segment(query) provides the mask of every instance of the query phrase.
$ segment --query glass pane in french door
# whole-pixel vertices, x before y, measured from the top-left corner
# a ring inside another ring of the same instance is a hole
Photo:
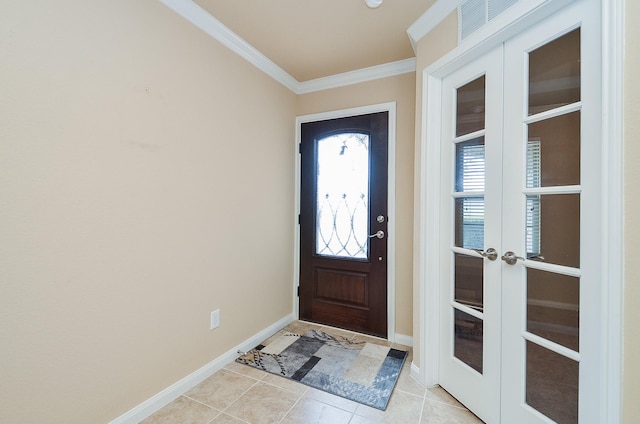
[[[455,245],[462,248],[482,250],[484,245],[484,199],[483,195],[485,188],[485,152],[484,135],[470,140],[462,141],[455,143],[455,191],[458,195],[455,200]],[[478,84],[474,81],[458,90],[458,97],[467,93],[466,87],[470,85],[474,86]],[[484,82],[484,77],[480,78]],[[462,95],[459,90],[463,90]],[[459,114],[457,119],[461,119]]]
[[[528,114],[533,115],[580,101],[581,91],[580,29],[576,29],[565,35],[556,39],[533,51],[529,55],[529,107]]]
[[[527,179],[526,184],[527,188],[576,185],[580,184],[580,112],[572,112],[548,119],[532,123],[528,127],[527,160]]]
[[[526,179],[524,187],[526,214],[525,227],[527,259],[536,261],[538,265],[527,265],[526,276],[526,382],[525,397],[528,405],[558,423],[577,423],[578,415],[580,304],[580,277],[581,171],[580,30],[576,29],[528,53],[529,55],[529,104],[527,123],[528,134],[524,141],[526,154]]]
[[[579,351],[579,329],[580,309],[579,305],[580,293],[580,281],[578,277],[527,268],[527,331],[575,351]]]
[[[526,395],[526,401],[528,405],[534,408],[559,424],[578,423],[578,389],[579,371],[578,362],[531,342],[526,341],[526,376],[527,380]]]
[[[456,113],[456,137],[460,136],[478,131],[485,128],[485,77],[482,76],[458,88],[457,92]]]
[[[454,340],[454,356],[478,372],[482,374],[483,370],[483,320],[454,308],[455,318],[455,322],[454,331],[455,335]]]

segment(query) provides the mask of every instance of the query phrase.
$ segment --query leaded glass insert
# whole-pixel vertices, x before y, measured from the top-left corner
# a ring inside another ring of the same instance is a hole
[[[316,255],[356,258],[368,258],[369,198],[369,135],[360,133],[342,133],[317,140],[317,147]]]

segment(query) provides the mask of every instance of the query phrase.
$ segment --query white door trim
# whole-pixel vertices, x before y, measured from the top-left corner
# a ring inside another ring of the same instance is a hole
[[[299,319],[299,299],[297,293],[299,281],[300,228],[298,222],[298,217],[300,213],[300,194],[301,160],[299,152],[299,145],[301,141],[301,125],[305,123],[354,116],[388,111],[388,193],[387,252],[388,256],[387,269],[387,320],[388,324],[387,337],[389,341],[396,342],[395,319],[396,306],[395,302],[396,268],[396,233],[395,229],[396,217],[396,165],[396,102],[378,104],[306,115],[296,117],[295,129],[296,133],[295,142],[295,173],[294,228],[293,308],[296,319]]]
[[[415,280],[419,304],[417,326],[414,330],[418,335],[419,369],[413,368],[413,375],[426,386],[438,385],[439,321],[439,268],[437,250],[439,246],[439,213],[440,185],[440,148],[441,96],[442,78],[571,2],[567,0],[541,1],[520,2],[505,12],[502,18],[487,25],[422,72],[423,80],[420,151],[416,163],[419,177],[417,226],[416,233],[418,238],[414,255],[416,273]],[[624,258],[622,150],[623,144],[623,94],[622,90],[624,23],[624,0],[601,0],[603,44],[602,83],[603,103],[602,140],[602,164],[603,180],[601,206],[603,251],[607,253],[602,262],[602,280],[608,283],[602,287],[603,353],[605,365],[600,371],[602,384],[600,396],[602,416],[596,422],[620,422],[622,414],[623,302],[623,280]]]

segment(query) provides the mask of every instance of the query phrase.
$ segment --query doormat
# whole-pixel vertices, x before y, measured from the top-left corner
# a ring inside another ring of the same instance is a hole
[[[304,384],[381,410],[385,410],[408,353],[404,351],[361,341],[356,343],[343,337],[331,335],[317,330],[310,330],[303,334],[285,333],[267,344],[261,344],[235,360],[237,362],[300,382]]]

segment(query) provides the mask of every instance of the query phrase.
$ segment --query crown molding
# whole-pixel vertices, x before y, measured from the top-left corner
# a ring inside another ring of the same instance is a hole
[[[414,72],[416,71],[416,57],[374,66],[357,70],[320,78],[307,81],[300,83],[296,92],[298,94],[303,94],[335,88],[374,80]]]
[[[303,82],[299,82],[284,70],[259,51],[244,40],[205,10],[191,0],[158,0],[162,3],[256,67],[283,85],[296,94],[304,94],[398,75],[406,73],[415,72],[416,66],[416,59],[412,58],[339,74]]]
[[[240,37],[205,10],[191,0],[158,0],[228,48],[271,77],[286,87],[295,92],[300,83],[276,64]]]
[[[466,0],[438,0],[406,30],[415,53],[416,51],[416,44],[447,17],[453,11]]]

